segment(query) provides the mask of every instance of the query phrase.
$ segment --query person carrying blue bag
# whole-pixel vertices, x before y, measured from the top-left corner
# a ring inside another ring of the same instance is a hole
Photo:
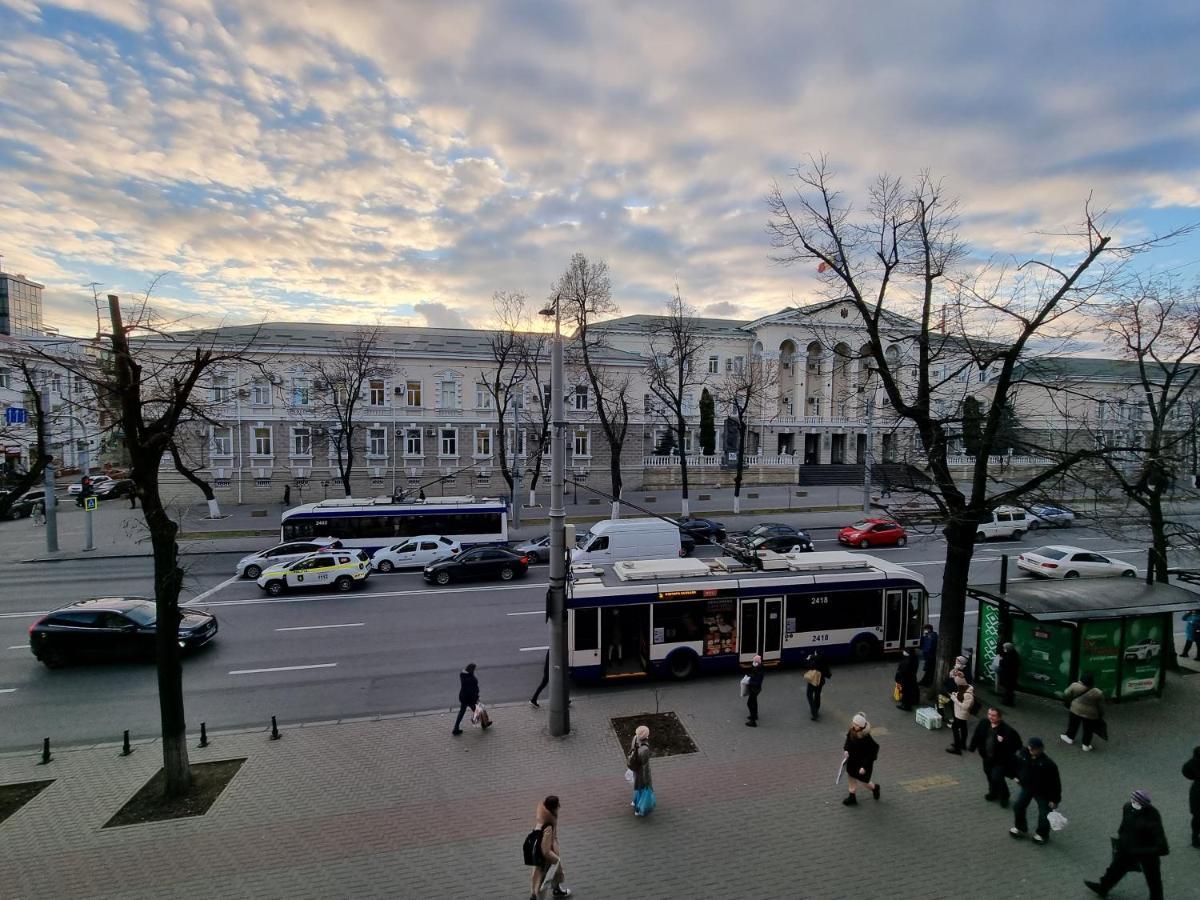
[[[642,725],[636,728],[627,761],[629,769],[634,772],[634,792],[632,805],[636,816],[645,816],[655,808],[656,801],[652,783],[652,777],[650,764],[651,752],[649,744],[649,727]]]

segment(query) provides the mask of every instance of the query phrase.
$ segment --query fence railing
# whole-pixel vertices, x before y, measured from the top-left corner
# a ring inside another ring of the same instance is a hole
[[[1045,466],[1053,464],[1053,459],[1033,456],[1003,455],[994,455],[987,458],[989,467],[1016,466]],[[947,455],[947,465],[968,467],[975,465],[976,457],[960,454],[960,455]]]
[[[746,467],[757,466],[795,466],[799,464],[799,459],[796,455],[784,454],[780,455],[768,455],[746,456],[745,463]],[[679,455],[667,455],[665,456],[643,456],[643,468],[670,468],[679,466]],[[696,468],[719,467],[723,461],[721,455],[688,455],[687,460],[688,466]]]

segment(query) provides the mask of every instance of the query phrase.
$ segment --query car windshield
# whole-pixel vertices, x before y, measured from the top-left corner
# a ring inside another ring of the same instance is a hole
[[[862,531],[867,530],[871,527],[870,523],[865,522],[857,522],[849,526],[852,530],[858,531]]]
[[[1047,546],[1038,548],[1032,554],[1055,560],[1061,560],[1067,555],[1064,551],[1051,547]]]
[[[125,610],[124,614],[140,626],[147,626],[154,625],[156,621],[156,611],[154,605],[149,603],[143,603],[131,607]]]

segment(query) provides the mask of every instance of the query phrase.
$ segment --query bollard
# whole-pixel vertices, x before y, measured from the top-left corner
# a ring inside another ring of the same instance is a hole
[[[50,750],[50,740],[47,736],[43,741],[42,756],[41,762],[39,764],[44,765],[49,763],[52,758]]]
[[[200,748],[204,748],[208,746],[208,742],[206,730],[206,723],[202,721],[200,728],[200,741],[198,747]]]
[[[271,716],[271,733],[270,740],[274,741],[280,739],[281,736],[278,730],[276,716]]]
[[[123,748],[121,756],[129,756],[133,751],[130,744],[129,730],[125,730],[123,734]]]

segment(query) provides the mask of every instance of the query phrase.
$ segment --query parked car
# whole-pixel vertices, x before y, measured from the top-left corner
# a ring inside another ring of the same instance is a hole
[[[462,550],[460,543],[448,537],[437,535],[422,535],[406,539],[400,543],[376,551],[371,558],[371,566],[382,573],[389,573],[395,569],[410,568],[418,568],[459,554]]]
[[[537,564],[549,558],[550,544],[550,537],[548,534],[530,540],[519,543],[511,548],[516,554],[528,556],[530,565]]]
[[[300,542],[286,542],[244,557],[237,562],[236,571],[241,577],[258,580],[264,569],[293,562],[334,543],[336,539],[330,538],[317,538]]]
[[[92,484],[93,491],[98,493],[99,487],[113,480],[110,476],[99,474],[89,476]],[[67,489],[68,496],[76,496],[82,492],[82,478],[81,481],[70,485]]]
[[[1073,512],[1061,507],[1043,504],[1030,506],[1028,511],[1033,517],[1028,524],[1031,530],[1037,528],[1040,524],[1044,524],[1056,527],[1072,527],[1075,517]]]
[[[1017,558],[1017,568],[1035,575],[1050,578],[1103,577],[1137,577],[1137,568],[1131,564],[1110,558],[1090,550],[1063,545],[1048,545],[1020,554]]]
[[[993,511],[990,518],[976,525],[976,541],[981,542],[987,539],[996,538],[1010,538],[1018,541],[1030,528],[1030,519],[1025,510],[1015,507],[1002,506]]]
[[[347,592],[366,581],[370,573],[370,560],[365,551],[355,548],[338,548],[328,547],[309,554],[296,561],[266,569],[257,580],[259,587],[274,597],[294,588],[312,589],[332,588],[340,592]]]
[[[759,563],[758,553],[763,550],[786,554],[791,553],[810,552],[814,549],[811,542],[801,540],[797,535],[768,535],[755,538],[747,544],[727,545],[726,549],[731,555],[745,563],[755,566]]]
[[[891,520],[879,518],[871,518],[856,522],[843,528],[838,535],[839,543],[864,549],[872,547],[890,546],[903,547],[907,544],[907,535],[902,526]]]
[[[136,596],[82,600],[53,611],[35,622],[29,629],[31,651],[40,662],[52,668],[77,660],[153,659],[155,654],[156,626],[156,609],[153,600]],[[183,650],[193,650],[209,642],[219,632],[216,616],[201,610],[181,606],[178,639]]]
[[[99,500],[106,500],[131,496],[135,491],[135,486],[133,481],[129,479],[112,479],[105,482],[95,489],[95,494]]]
[[[691,517],[677,520],[682,534],[690,536],[699,544],[723,544],[728,536],[723,524],[710,519]]]
[[[526,576],[530,558],[500,547],[478,547],[466,551],[451,559],[445,560],[426,566],[422,572],[424,580],[445,586],[452,581],[473,580],[497,577],[506,581]]]
[[[808,533],[789,525],[778,523],[761,523],[745,531],[729,533],[727,541],[728,544],[737,545],[746,545],[756,538],[778,535],[789,535],[795,537],[800,537],[802,542],[808,542],[811,546],[811,540]]]

